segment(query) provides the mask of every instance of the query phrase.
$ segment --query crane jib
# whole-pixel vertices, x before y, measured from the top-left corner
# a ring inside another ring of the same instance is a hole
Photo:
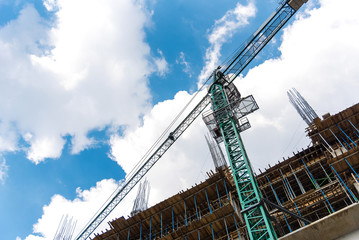
[[[233,56],[231,62],[224,67],[223,73],[230,76],[230,82],[232,82],[245,68],[255,57],[270,40],[307,0],[285,0],[282,3],[271,16],[255,33],[250,40],[245,43]],[[93,217],[77,237],[76,240],[86,240],[93,232],[112,211],[141,179],[172,145],[189,126],[201,113],[207,106],[210,102],[211,98],[209,92],[197,105],[191,112],[178,126],[171,134],[139,169],[121,188],[110,201],[97,215]]]
[[[263,48],[276,34],[289,19],[295,14],[296,10],[291,7],[286,1],[285,3],[280,6],[275,13],[271,15],[261,27],[255,33],[249,41],[241,48],[236,52],[231,62],[224,67],[223,73],[226,75],[230,75],[230,82],[234,81],[234,80],[247,66]]]

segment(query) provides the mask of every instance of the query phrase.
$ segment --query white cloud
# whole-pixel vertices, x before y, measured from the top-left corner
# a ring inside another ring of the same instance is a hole
[[[43,136],[45,137],[39,137],[34,140],[35,141],[30,141],[31,145],[30,149],[28,150],[27,157],[36,164],[38,164],[46,158],[57,158],[61,155],[62,149],[65,143],[65,140],[59,136],[55,136],[51,137]]]
[[[154,61],[157,72],[159,76],[164,77],[167,72],[168,74],[169,69],[168,68],[168,64],[164,56],[162,51],[158,49],[157,51],[160,56],[161,57],[155,58],[154,57]]]
[[[4,158],[0,155],[0,183],[4,184],[5,180],[7,176],[8,166],[6,164],[6,159]]]
[[[107,127],[116,128],[120,126],[135,127],[140,121],[139,117],[149,110],[151,98],[148,87],[148,76],[154,72],[164,75],[167,70],[167,63],[161,51],[159,58],[153,57],[145,38],[144,28],[151,20],[141,4],[135,1],[95,0],[47,0],[43,2],[48,11],[53,11],[55,22],[46,22],[31,5],[27,5],[21,12],[18,18],[0,29],[0,63],[2,67],[0,71],[0,151],[13,151],[18,148],[17,143],[22,136],[33,136],[25,139],[31,146],[26,149],[28,158],[37,164],[47,158],[60,158],[65,141],[63,136],[71,136],[72,153],[77,153],[93,145],[96,141],[87,137],[88,131]],[[4,130],[4,125],[14,126]]]
[[[15,132],[15,127],[11,124],[7,122],[1,122],[0,120],[0,152],[10,151],[14,151],[17,150],[18,146],[17,145],[18,137]]]
[[[224,43],[228,41],[239,28],[245,26],[250,22],[248,20],[256,14],[256,8],[251,0],[246,6],[242,5],[238,2],[235,8],[228,11],[226,13],[223,17],[216,21],[214,25],[209,34],[208,39],[211,46],[206,50],[205,61],[205,65],[200,73],[198,83],[198,87],[202,86],[202,85],[212,73],[213,70],[216,69],[219,64],[219,59],[221,56],[221,49]]]
[[[77,189],[77,197],[73,200],[67,199],[60,195],[55,195],[51,198],[51,202],[43,207],[43,214],[42,216],[33,227],[33,233],[25,238],[25,240],[38,240],[53,239],[55,235],[58,226],[62,217],[66,215],[73,218],[77,222],[74,234],[75,237],[102,205],[107,199],[119,186],[119,182],[117,182],[112,179],[107,179],[97,182],[96,186],[88,190]],[[127,214],[131,208],[131,200],[126,203],[121,203],[116,210],[109,217],[110,220],[117,216]],[[106,220],[97,230],[104,230],[109,228]]]
[[[43,4],[48,11],[53,11],[57,9],[57,4],[58,6],[57,0],[43,0]]]
[[[179,64],[183,65],[183,72],[184,72],[189,75],[190,79],[192,77],[192,73],[190,64],[189,63],[186,59],[184,52],[181,51],[179,56],[177,60],[176,58],[176,63]]]

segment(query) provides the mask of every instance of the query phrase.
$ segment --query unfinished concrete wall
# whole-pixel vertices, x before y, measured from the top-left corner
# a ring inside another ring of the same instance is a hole
[[[357,203],[351,205],[324,218],[304,227],[285,236],[279,239],[282,240],[299,240],[297,239],[306,240],[322,239],[329,240],[346,240],[359,239],[359,204]]]

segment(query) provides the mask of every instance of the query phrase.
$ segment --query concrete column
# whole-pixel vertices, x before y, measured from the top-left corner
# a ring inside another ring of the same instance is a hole
[[[358,183],[354,183],[354,187],[357,193],[359,194],[359,184]]]

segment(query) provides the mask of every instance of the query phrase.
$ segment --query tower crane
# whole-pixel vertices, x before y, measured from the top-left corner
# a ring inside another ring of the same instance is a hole
[[[257,109],[254,99],[250,96],[245,98],[241,98],[239,92],[232,83],[236,78],[246,67],[273,37],[307,0],[282,0],[278,7],[273,13],[255,33],[241,46],[223,66],[219,66],[212,74],[213,81],[209,88],[208,92],[176,128],[169,135],[136,172],[130,176],[127,180],[118,190],[110,201],[91,219],[87,225],[76,238],[78,240],[86,240],[92,233],[142,178],[173,144],[210,103],[212,103],[212,119],[215,123],[212,131],[216,138],[221,138],[225,144],[226,149],[241,204],[242,213],[244,217],[249,235],[251,240],[268,239],[277,239],[272,225],[263,205],[262,197],[242,141],[240,136],[240,132],[245,129],[247,124],[241,124],[238,120],[253,111]],[[250,102],[244,106],[253,106],[249,109],[242,106],[246,100]]]

